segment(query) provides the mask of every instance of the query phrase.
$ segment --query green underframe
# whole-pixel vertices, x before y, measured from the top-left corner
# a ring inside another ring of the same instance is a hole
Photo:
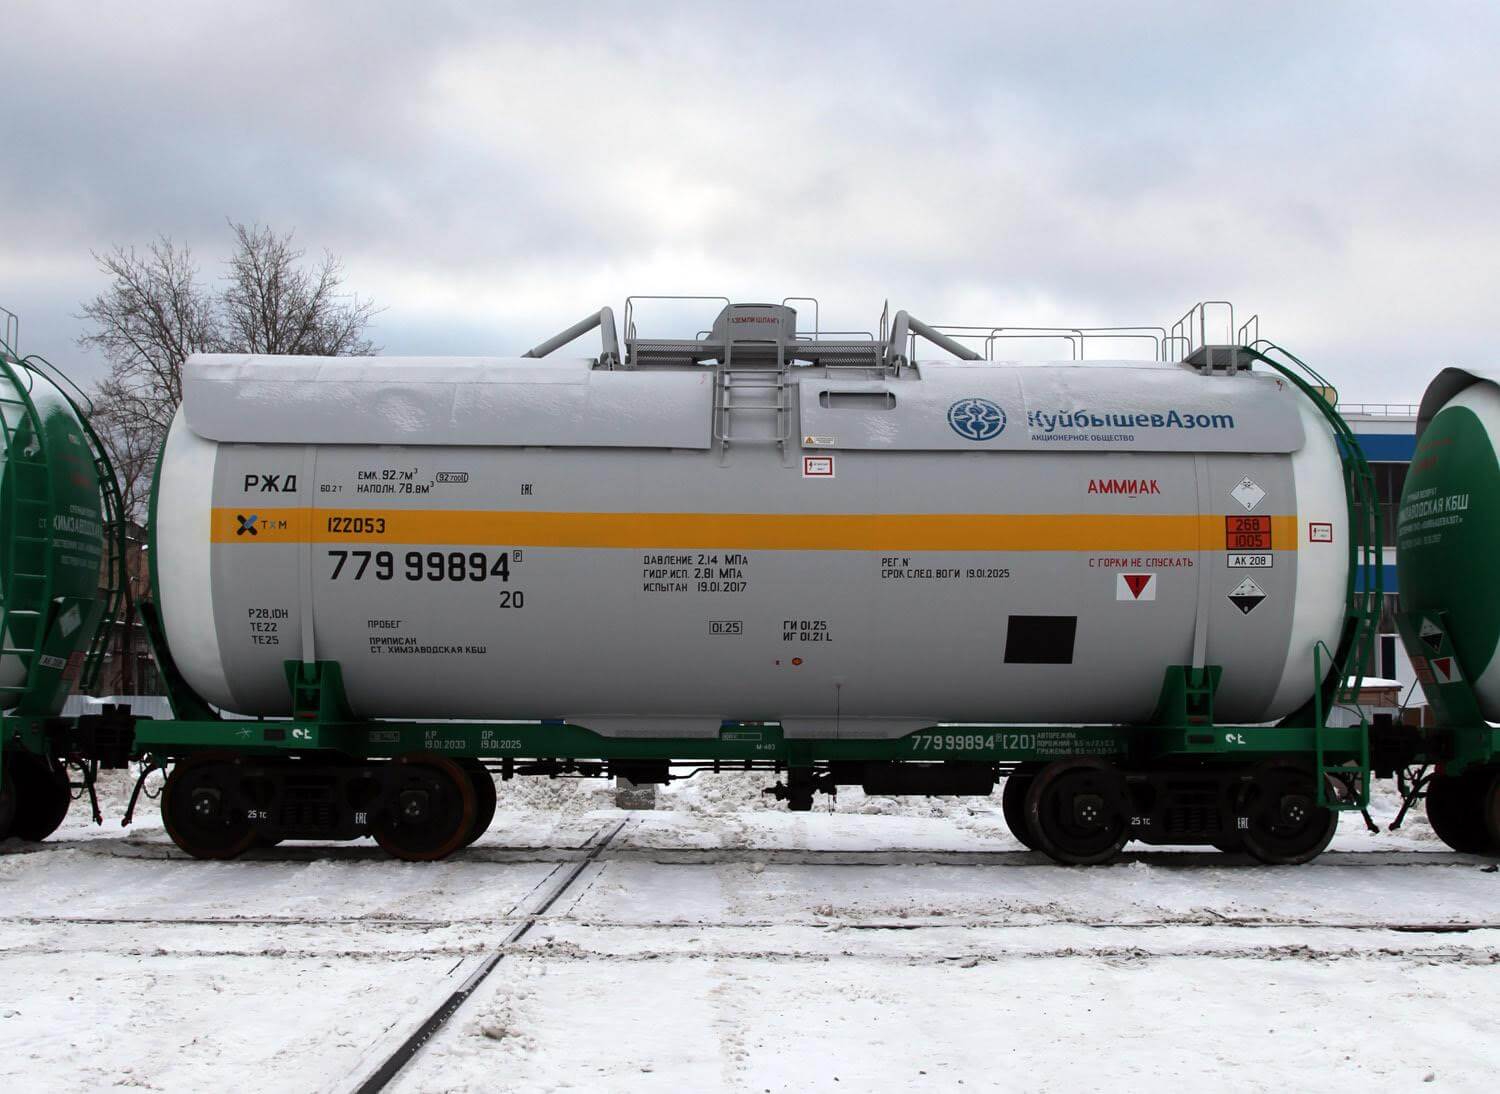
[[[1324,766],[1352,765],[1368,775],[1366,727],[1226,726],[1212,723],[1212,698],[1222,674],[1218,665],[1196,671],[1176,665],[1166,671],[1157,711],[1150,725],[937,725],[893,739],[788,737],[778,723],[725,722],[716,737],[611,738],[582,727],[559,722],[367,721],[354,717],[344,696],[340,664],[286,662],[284,666],[296,716],[285,719],[233,720],[194,717],[136,723],[136,755],[164,759],[202,750],[227,750],[256,754],[306,754],[326,752],[362,759],[386,758],[408,752],[430,752],[498,760],[663,760],[686,764],[761,761],[795,767],[833,761],[958,761],[1011,764],[1084,756],[1110,757],[1142,765],[1178,757],[1244,763],[1274,756],[1321,756]],[[6,732],[42,743],[44,719],[9,718]],[[173,698],[175,710],[210,709],[189,692]]]
[[[337,662],[283,663],[294,714],[290,719],[222,720],[175,672],[150,605],[142,614],[172,695],[175,719],[136,722],[134,756],[159,765],[199,751],[230,751],[249,755],[334,756],[373,761],[416,751],[528,764],[539,762],[663,761],[674,764],[804,768],[831,762],[960,762],[1010,765],[1086,756],[1106,757],[1140,769],[1181,760],[1247,767],[1272,757],[1312,760],[1321,770],[1360,775],[1356,795],[1340,801],[1320,792],[1320,803],[1339,810],[1367,806],[1370,774],[1367,726],[1285,725],[1222,726],[1213,722],[1213,698],[1222,677],[1221,666],[1171,666],[1165,671],[1158,704],[1149,725],[1088,725],[942,724],[890,739],[790,737],[775,723],[726,722],[714,737],[607,737],[580,726],[557,722],[505,722],[361,720],[354,716],[344,694],[341,666]],[[47,750],[47,718],[15,716],[4,719],[4,742],[39,752]],[[1494,753],[1500,741],[1492,734],[1474,745]]]
[[[1242,761],[1314,752],[1314,729],[1266,726],[1183,728],[1097,726],[939,725],[893,739],[787,738],[779,724],[727,723],[715,738],[609,738],[584,728],[563,723],[432,722],[390,721],[345,723],[295,719],[257,721],[143,721],[137,725],[136,742],[141,754],[170,756],[208,748],[267,754],[330,751],[358,758],[380,758],[421,751],[498,760],[668,760],[686,763],[768,761],[797,767],[824,761],[966,761],[1010,764],[1090,755],[1147,760],[1181,757]],[[1322,729],[1325,755],[1330,762],[1359,762],[1364,741],[1361,727]]]

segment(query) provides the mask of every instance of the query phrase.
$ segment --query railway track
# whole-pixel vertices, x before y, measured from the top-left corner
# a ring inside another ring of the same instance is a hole
[[[613,861],[637,861],[663,865],[721,865],[728,862],[751,861],[766,865],[841,867],[898,865],[917,866],[972,866],[1057,869],[1042,853],[1023,850],[823,849],[760,847],[678,848],[642,846],[611,846],[606,857]],[[1310,865],[1291,869],[1357,868],[1373,866],[1424,867],[1496,867],[1495,859],[1444,850],[1375,849],[1326,851]],[[0,849],[0,858],[74,852],[109,858],[195,862],[168,842],[140,842],[121,837],[26,844],[18,842]],[[246,853],[237,862],[244,864],[371,862],[390,863],[390,856],[374,845],[308,844],[288,845]],[[1239,869],[1257,871],[1271,869],[1242,854],[1185,848],[1175,849],[1128,850],[1107,868],[1136,863],[1171,869]],[[450,865],[487,864],[566,863],[572,861],[573,848],[473,846],[448,859]]]
[[[1358,921],[1288,917],[1238,917],[1211,913],[1135,920],[1082,918],[1063,914],[1020,923],[1001,918],[1013,909],[1001,909],[994,918],[942,917],[921,920],[857,919],[834,915],[792,919],[765,918],[707,923],[689,920],[657,920],[646,922],[568,916],[569,924],[583,929],[657,931],[750,929],[789,926],[843,930],[904,931],[963,928],[1026,931],[1063,926],[1092,929],[1147,930],[1181,927],[1218,927],[1250,930],[1287,928],[1350,931],[1387,931],[1418,934],[1453,934],[1500,929],[1500,920],[1445,922]],[[486,928],[509,925],[530,930],[546,918],[546,908],[537,908],[518,923],[514,917],[473,917],[438,919],[411,919],[374,916],[319,917],[283,916],[161,918],[77,916],[0,916],[0,926],[124,926],[166,930],[190,927],[236,928],[249,929],[285,927],[315,928],[362,927],[385,932],[425,932],[464,927]],[[1041,911],[1028,910],[1027,914],[1042,916]]]
[[[450,994],[390,1051],[378,1047],[373,1050],[373,1063],[368,1059],[356,1070],[349,1088],[354,1094],[379,1094],[414,1059],[437,1032],[442,1029],[507,955],[509,948],[525,937],[548,911],[568,892],[607,847],[632,821],[627,819],[604,825],[579,849],[587,851],[567,869],[561,868],[541,886],[528,913]]]

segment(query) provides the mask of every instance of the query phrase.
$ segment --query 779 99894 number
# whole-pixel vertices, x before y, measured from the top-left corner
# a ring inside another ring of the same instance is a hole
[[[333,549],[327,553],[334,563],[330,579],[364,580],[367,576],[383,582],[399,578],[412,581],[482,582],[493,579],[508,583],[510,576],[510,551],[502,552],[492,559],[485,551],[407,551],[399,559],[394,551],[383,551]]]

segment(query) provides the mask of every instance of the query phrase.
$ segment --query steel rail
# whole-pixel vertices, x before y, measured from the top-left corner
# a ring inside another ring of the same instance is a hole
[[[356,1094],[376,1094],[384,1089],[421,1051],[488,977],[505,957],[509,948],[525,936],[568,890],[609,844],[631,821],[627,818],[616,823],[602,838],[598,838],[608,825],[601,827],[585,845],[590,849],[551,888],[543,899],[502,941],[497,949],[487,956],[477,969],[434,1010],[401,1044],[370,1071],[352,1090]]]

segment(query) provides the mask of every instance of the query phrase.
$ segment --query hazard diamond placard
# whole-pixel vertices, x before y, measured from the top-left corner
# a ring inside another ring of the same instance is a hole
[[[1156,573],[1117,573],[1116,592],[1116,599],[1120,601],[1154,601],[1156,597]]]
[[[1443,684],[1453,683],[1462,679],[1455,659],[1450,656],[1428,658],[1428,662],[1434,677],[1438,683]]]
[[[1247,577],[1228,594],[1228,598],[1243,614],[1247,615],[1260,605],[1267,595],[1256,582]]]

